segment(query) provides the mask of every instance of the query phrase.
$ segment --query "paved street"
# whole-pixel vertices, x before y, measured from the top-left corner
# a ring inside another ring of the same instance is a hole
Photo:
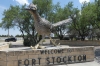
[[[1,44],[10,44],[14,47],[22,47],[23,45],[23,41],[21,40],[19,40],[15,42],[3,42],[5,41],[1,42],[0,43]]]

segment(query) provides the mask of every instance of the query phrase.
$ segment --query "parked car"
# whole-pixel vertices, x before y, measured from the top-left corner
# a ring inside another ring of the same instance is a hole
[[[14,38],[9,38],[5,39],[5,42],[7,42],[11,41],[16,42],[17,40],[17,39],[13,37]]]

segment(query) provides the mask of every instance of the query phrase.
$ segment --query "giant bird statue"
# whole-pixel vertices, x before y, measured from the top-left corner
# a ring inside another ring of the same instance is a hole
[[[72,19],[71,18],[58,22],[54,24],[52,24],[47,20],[43,18],[40,18],[42,17],[38,14],[37,10],[37,6],[31,3],[28,7],[29,8],[25,8],[26,11],[27,9],[30,13],[30,15],[31,13],[33,17],[35,22],[34,25],[36,30],[38,34],[43,36],[43,38],[37,45],[32,48],[36,49],[41,47],[39,45],[42,41],[43,43],[43,40],[45,36],[49,36],[49,38],[50,38],[52,43],[54,44],[52,45],[56,45],[54,46],[59,45],[55,43],[50,36],[50,35],[54,30],[55,27],[60,26],[72,21]]]

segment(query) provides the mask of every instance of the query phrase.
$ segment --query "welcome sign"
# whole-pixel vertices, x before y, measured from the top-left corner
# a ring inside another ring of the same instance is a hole
[[[37,66],[41,65],[39,66],[44,65],[60,65],[65,64],[78,63],[90,61],[93,61],[94,59],[94,47],[75,47],[77,48],[73,47],[75,48],[71,47],[67,48],[60,47],[60,48],[44,49],[30,50],[12,51],[6,52],[5,58],[6,57],[4,62],[1,64],[0,62],[1,66]],[[5,62],[6,65],[1,65]]]
[[[40,53],[35,55],[35,57],[33,54],[33,58],[29,58],[24,60],[18,60],[18,66],[22,66],[23,65],[27,66],[32,65],[30,66],[41,65],[58,65],[63,64],[76,63],[89,61],[93,61],[94,57],[94,52],[92,51],[94,51],[93,47],[85,47],[83,48],[64,48],[56,49],[52,49],[38,50],[38,53]],[[33,52],[34,54],[34,51]]]

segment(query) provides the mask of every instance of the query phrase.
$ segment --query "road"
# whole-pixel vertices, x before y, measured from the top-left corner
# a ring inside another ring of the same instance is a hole
[[[0,45],[5,44],[10,44],[10,46],[14,48],[17,47],[23,47],[23,41],[21,40],[19,40],[15,42],[3,42],[5,41],[0,42]]]

